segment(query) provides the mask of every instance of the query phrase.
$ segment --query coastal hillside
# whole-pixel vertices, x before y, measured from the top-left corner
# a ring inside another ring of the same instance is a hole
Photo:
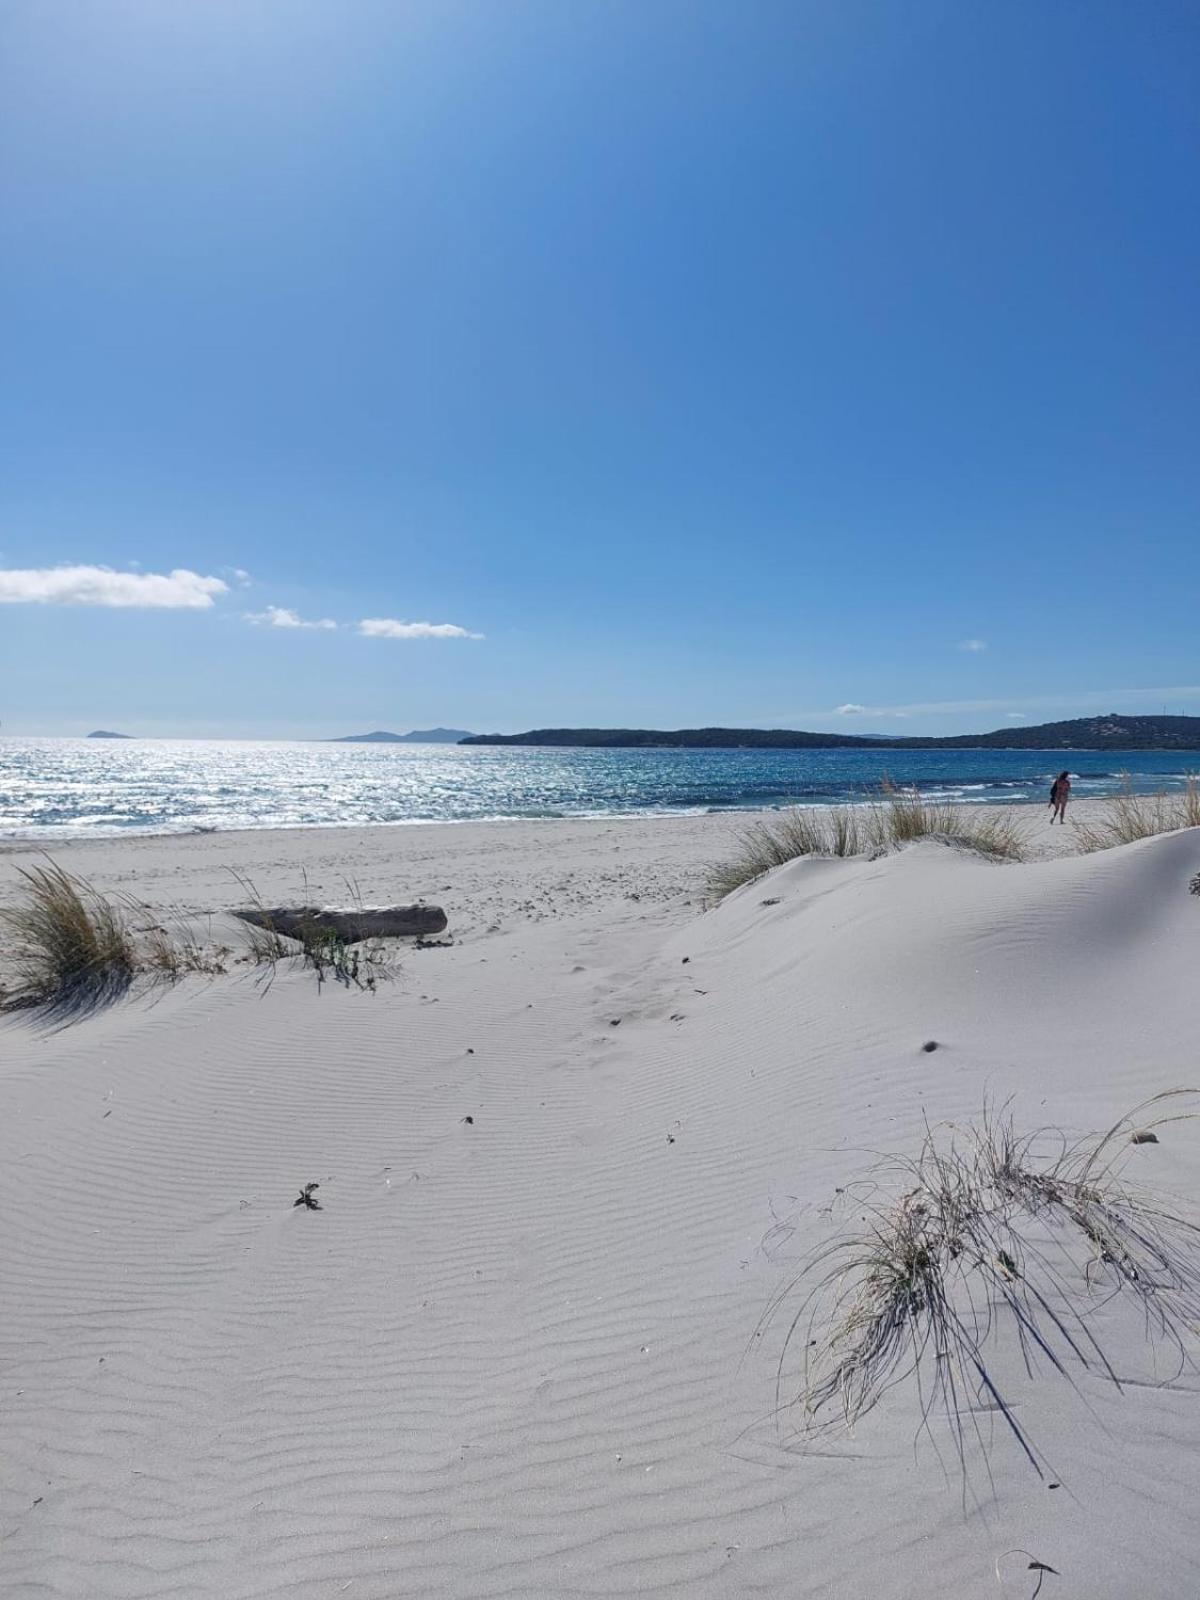
[[[334,743],[371,744],[454,744],[471,741],[472,736],[468,731],[441,727],[411,731],[404,734],[381,730],[356,735],[342,736],[330,741]]]
[[[878,747],[924,749],[980,748],[1080,750],[1200,750],[1200,716],[1127,716],[1115,714],[999,729],[988,733],[939,737],[903,737],[832,734],[778,729],[704,728],[668,731],[641,729],[538,729],[516,735],[472,735],[460,741],[465,744],[617,748],[748,748],[752,749],[871,748]]]
[[[763,730],[713,727],[670,731],[646,729],[537,729],[514,735],[473,735],[461,741],[465,745],[513,745],[559,747],[614,748],[757,748],[773,749],[829,747],[859,748],[887,742],[860,736],[846,736],[785,730]]]
[[[992,748],[1120,750],[1200,750],[1200,716],[1125,716],[1115,714],[1059,721],[1029,727],[1007,728],[980,735],[919,739],[904,742],[915,747],[936,748]]]

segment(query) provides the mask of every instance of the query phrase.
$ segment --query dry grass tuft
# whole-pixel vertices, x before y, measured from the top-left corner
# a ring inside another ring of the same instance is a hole
[[[187,974],[214,975],[223,972],[227,950],[201,938],[190,921],[180,913],[173,913],[174,933],[163,927],[155,911],[128,896],[105,896],[84,879],[51,861],[45,866],[17,870],[22,883],[22,900],[0,910],[0,925],[7,929],[16,943],[17,987],[0,997],[0,1005],[8,1009],[41,1007],[52,1015],[70,1016],[121,997],[139,977],[175,982]]]
[[[231,953],[228,947],[214,943],[210,933],[205,937],[201,936],[192,920],[182,912],[176,911],[170,916],[173,926],[169,929],[156,919],[138,930],[141,940],[139,951],[142,968],[150,974],[174,982],[188,975],[219,976],[227,971],[227,959]]]
[[[0,910],[0,925],[10,933],[16,946],[16,985],[0,991],[0,1010],[42,1008],[50,1017],[65,1020],[122,996],[139,978],[148,982],[175,982],[189,975],[217,976],[226,972],[230,949],[213,941],[210,930],[202,935],[186,912],[173,907],[164,915],[128,896],[104,896],[89,883],[51,861],[44,866],[18,870],[23,892],[19,902]],[[264,973],[268,985],[280,964],[296,961],[315,972],[319,986],[331,979],[346,987],[373,991],[380,979],[394,975],[394,967],[380,940],[347,943],[335,930],[315,924],[296,941],[272,929],[243,924],[247,960]],[[237,878],[254,903],[262,908],[252,883]]]
[[[6,1000],[8,1006],[49,1006],[67,1009],[95,1004],[126,991],[138,969],[137,952],[121,905],[107,900],[87,882],[51,862],[45,866],[17,869],[23,888],[23,902],[0,910],[0,921],[17,943],[18,987]]]
[[[1108,799],[1106,813],[1096,821],[1075,820],[1073,824],[1082,849],[1088,852],[1106,849],[1156,835],[1191,827],[1200,827],[1200,783],[1195,776],[1188,776],[1183,790],[1172,792],[1160,791],[1152,795],[1135,795],[1129,775],[1124,774],[1121,791]]]
[[[866,806],[842,806],[788,810],[772,821],[755,823],[743,834],[737,856],[714,869],[708,880],[709,891],[718,899],[776,867],[804,856],[849,856],[886,851],[922,838],[936,838],[999,860],[1023,860],[1027,843],[1023,827],[1010,812],[986,807],[964,808],[945,801],[928,801],[916,790],[897,789],[885,783],[881,800]]]
[[[978,1408],[993,1412],[1040,1476],[1047,1465],[989,1367],[989,1345],[1002,1330],[1014,1334],[1030,1377],[1040,1364],[1071,1383],[1082,1369],[1122,1386],[1088,1319],[1102,1297],[1123,1293],[1137,1305],[1147,1340],[1172,1346],[1181,1371],[1200,1326],[1200,1225],[1170,1204],[1124,1181],[1121,1170],[1135,1130],[1144,1131],[1195,1112],[1144,1119],[1146,1110],[1195,1091],[1173,1091],[1139,1107],[1104,1133],[1071,1145],[1057,1129],[1018,1136],[1008,1113],[986,1109],[977,1126],[930,1129],[917,1157],[893,1161],[869,1175],[872,1194],[886,1181],[898,1198],[864,1205],[861,1226],[818,1250],[768,1312],[769,1317],[803,1284],[804,1296],[789,1325],[780,1364],[781,1404],[797,1409],[809,1437],[856,1424],[904,1379],[915,1377],[922,1431],[941,1415],[965,1479],[970,1435],[987,1454]],[[803,1371],[796,1394],[785,1400],[782,1391],[787,1352],[793,1341],[804,1344]]]
[[[878,848],[889,848],[924,838],[936,838],[971,849],[995,859],[1020,860],[1025,857],[1027,844],[1023,827],[1011,811],[987,807],[964,807],[948,801],[929,801],[917,789],[898,789],[885,782],[883,802],[872,808],[872,839]]]
[[[712,870],[709,879],[710,892],[720,898],[775,867],[804,856],[853,856],[869,847],[860,813],[851,807],[833,807],[825,809],[797,809],[784,811],[770,822],[756,822],[742,835],[738,856]]]

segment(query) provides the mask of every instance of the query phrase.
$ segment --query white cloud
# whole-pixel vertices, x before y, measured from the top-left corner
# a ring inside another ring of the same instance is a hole
[[[1026,714],[1018,711],[1011,711],[1006,714],[1006,720],[1026,720]]]
[[[848,716],[866,716],[872,718],[906,718],[911,714],[908,709],[900,707],[887,707],[871,706],[855,703],[846,703],[836,707],[832,713],[825,711],[802,713],[810,720],[821,718],[828,719],[829,715]]]
[[[1059,694],[1023,697],[1034,710],[1052,712],[1055,718],[1080,717],[1095,711],[1130,713],[1132,708],[1142,704],[1155,712],[1165,704],[1183,712],[1191,705],[1200,710],[1200,685],[1169,686],[1076,691],[1066,690]],[[839,715],[863,715],[883,717],[994,713],[1007,715],[1013,697],[913,703],[887,706],[860,706],[856,704],[779,712],[773,710],[761,722],[762,726],[803,727],[807,722]],[[1029,713],[1023,713],[1020,720],[1027,720]]]
[[[264,611],[256,613],[245,613],[245,620],[255,624],[284,629],[306,629],[328,631],[335,630],[339,624],[328,618],[313,620],[303,619],[292,609],[268,605]]]
[[[168,574],[124,572],[101,566],[74,565],[40,569],[0,569],[0,603],[28,603],[132,608],[207,609],[213,605],[213,597],[228,592],[228,584],[220,578],[200,575],[187,569],[174,569]]]
[[[972,653],[978,653],[986,651],[988,647],[986,641],[976,638],[967,638],[958,643],[957,648],[961,651]]]
[[[252,582],[251,574],[244,569],[236,568],[229,569],[240,586],[244,587],[249,586]]]
[[[447,638],[483,639],[484,635],[448,623],[408,622],[386,618],[361,619],[357,627],[362,636],[409,640],[414,639]]]

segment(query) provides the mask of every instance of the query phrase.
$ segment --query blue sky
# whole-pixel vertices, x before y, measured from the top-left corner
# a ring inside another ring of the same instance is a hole
[[[6,732],[326,735],[369,727],[755,724],[953,732],[1109,709],[1200,712],[1196,601],[1200,586],[1200,9],[1187,2],[685,0],[380,0],[109,0],[101,7],[10,0],[0,15],[0,308],[4,314],[0,484],[0,715]]]

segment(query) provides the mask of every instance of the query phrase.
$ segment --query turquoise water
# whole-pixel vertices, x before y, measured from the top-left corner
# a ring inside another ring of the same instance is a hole
[[[505,747],[383,746],[237,741],[101,741],[0,738],[0,836],[12,838],[94,837],[254,828],[462,821],[500,818],[675,814],[863,799],[885,778],[960,802],[979,803],[1044,800],[1052,775],[1066,766],[1073,774],[1076,798],[1112,792],[1126,769],[1138,790],[1179,787],[1200,758],[1161,752],[938,750],[558,750]]]

